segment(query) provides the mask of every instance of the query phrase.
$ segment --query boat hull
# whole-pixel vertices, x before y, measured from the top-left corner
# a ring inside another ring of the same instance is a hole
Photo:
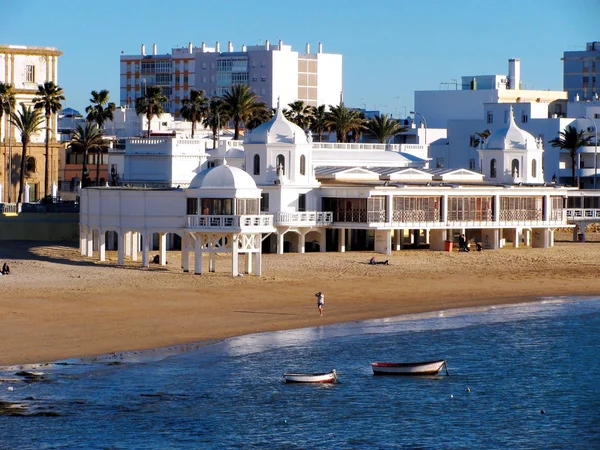
[[[335,371],[327,373],[284,373],[284,379],[286,383],[335,383],[337,379]]]
[[[434,375],[440,372],[446,364],[446,360],[437,360],[435,361],[409,363],[379,362],[372,363],[372,367],[374,375]]]

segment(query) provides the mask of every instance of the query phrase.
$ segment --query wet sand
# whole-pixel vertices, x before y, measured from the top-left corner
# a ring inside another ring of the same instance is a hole
[[[78,248],[61,243],[0,241],[0,263],[8,261],[13,272],[8,276],[0,276],[0,365],[36,363],[130,351],[149,350],[258,332],[289,329],[455,308],[532,301],[547,296],[600,296],[600,265],[596,262],[600,246],[590,234],[586,243],[567,242],[572,232],[567,232],[551,249],[505,248],[495,251],[461,253],[433,252],[426,250],[402,250],[388,257],[375,255],[378,260],[389,259],[389,265],[368,265],[372,252],[322,253],[263,255],[263,276],[230,277],[230,259],[225,255],[217,257],[216,272],[199,276],[181,272],[180,252],[168,252],[166,268],[152,263],[149,269],[143,269],[140,262],[127,261],[125,266],[116,266],[117,252],[107,252],[107,262],[101,262],[80,256]],[[325,293],[325,317],[319,317],[315,295],[318,290]]]

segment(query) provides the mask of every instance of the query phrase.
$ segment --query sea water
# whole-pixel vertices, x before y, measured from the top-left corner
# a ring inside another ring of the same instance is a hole
[[[47,378],[38,382],[6,381],[0,384],[0,400],[23,405],[19,413],[0,416],[0,448],[71,449],[194,449],[198,448],[357,449],[429,448],[458,449],[587,449],[600,448],[600,299],[551,298],[535,303],[465,310],[454,310],[298,330],[241,336],[160,360],[151,359],[115,365],[99,362],[58,364],[42,368]],[[418,361],[445,358],[450,372],[428,377],[373,376],[370,363],[374,361]],[[282,375],[285,371],[321,372],[336,368],[341,383],[322,385],[285,384]],[[19,380],[12,369],[0,373],[1,378]]]

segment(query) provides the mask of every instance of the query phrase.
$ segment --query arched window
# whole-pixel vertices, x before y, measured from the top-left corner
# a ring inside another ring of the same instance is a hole
[[[305,155],[301,155],[300,158],[300,175],[305,175],[306,173],[306,160]]]
[[[285,157],[281,154],[279,154],[276,158],[276,169],[278,174],[281,173],[281,175],[285,175]]]
[[[537,176],[537,162],[534,158],[534,160],[532,160],[532,170],[531,174],[533,178],[536,178]]]
[[[26,160],[26,172],[35,172],[36,170],[36,162],[35,158],[30,156]]]
[[[511,173],[513,177],[518,177],[519,175],[519,162],[517,159],[513,159],[511,163]]]
[[[256,175],[260,175],[260,155],[256,154],[254,155],[253,168],[253,174]]]
[[[497,174],[496,175],[497,169],[496,159],[492,159],[490,162],[490,178],[496,178]]]

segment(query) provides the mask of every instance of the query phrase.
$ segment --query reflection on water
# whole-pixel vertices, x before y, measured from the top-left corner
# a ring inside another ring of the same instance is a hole
[[[20,375],[18,367],[0,371],[0,448],[204,448],[208,447],[343,448],[593,448],[600,440],[600,392],[596,380],[600,367],[597,343],[600,337],[600,299],[577,301],[562,297],[533,304],[464,310],[455,310],[299,330],[243,336],[204,347],[190,346],[190,351],[159,360],[154,356],[111,355],[83,364],[77,361],[27,368]],[[374,377],[369,363],[378,360],[407,361],[447,359],[450,376],[416,377]],[[283,372],[322,372],[336,368],[341,384],[301,385],[284,383]]]

